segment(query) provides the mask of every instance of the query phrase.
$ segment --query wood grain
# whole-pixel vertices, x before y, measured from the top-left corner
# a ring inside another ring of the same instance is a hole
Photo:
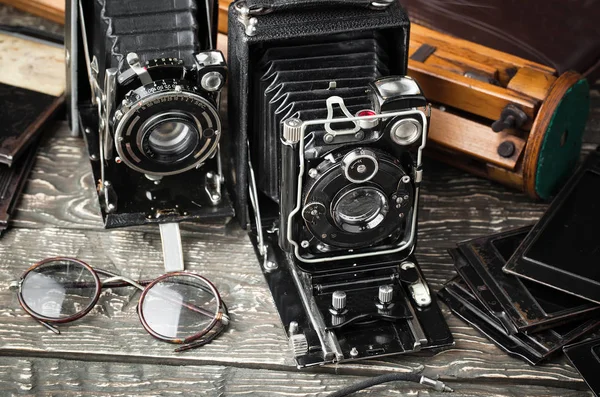
[[[17,218],[19,226],[6,233],[0,246],[0,300],[11,304],[0,308],[0,355],[53,357],[150,363],[221,365],[270,369],[293,369],[286,339],[248,238],[236,227],[211,226],[202,231],[186,231],[182,239],[188,269],[204,275],[214,281],[231,309],[233,322],[228,332],[209,346],[182,354],[172,353],[172,346],[153,339],[141,329],[135,310],[135,297],[129,289],[106,291],[98,306],[86,318],[63,328],[63,335],[49,334],[22,311],[8,287],[9,280],[15,279],[30,264],[42,258],[59,254],[76,256],[95,266],[109,268],[135,278],[148,278],[161,274],[162,265],[158,230],[136,231],[126,230],[102,231],[87,158],[82,156],[82,143],[76,138],[68,137],[65,125],[45,140]],[[425,273],[435,290],[455,273],[450,259],[445,250],[461,240],[533,222],[542,214],[545,205],[532,202],[522,194],[509,191],[499,185],[460,172],[430,160],[426,165],[427,175],[421,203],[419,245],[416,253]],[[360,374],[416,369],[422,366],[444,377],[461,381],[475,379],[491,381],[499,377],[517,377],[539,385],[557,382],[578,388],[582,385],[575,370],[563,359],[544,366],[533,368],[504,354],[471,327],[461,322],[444,309],[446,317],[457,340],[456,348],[431,357],[407,356],[334,367],[337,373]]]
[[[64,24],[65,4],[65,0],[0,0],[0,2],[14,7],[24,11],[41,17],[57,23]]]
[[[424,63],[412,61],[409,62],[408,75],[417,80],[427,98],[432,101],[444,104],[449,104],[458,109],[492,120],[497,120],[500,116],[502,109],[511,103],[516,105],[526,113],[530,120],[535,119],[538,105],[535,100],[531,100],[524,96],[510,91],[505,88],[497,86],[458,74],[448,70]]]
[[[424,370],[431,376],[438,375],[458,391],[453,396],[592,396],[577,373],[562,357],[537,367],[531,367],[504,354],[487,339],[443,309],[457,342],[455,347],[431,357],[413,355],[326,367],[314,372],[297,372],[293,366],[286,339],[248,238],[235,224],[187,225],[182,238],[188,269],[204,275],[214,281],[231,309],[233,322],[227,333],[204,348],[178,354],[172,352],[173,346],[154,340],[140,326],[135,309],[136,295],[128,288],[105,291],[99,304],[85,319],[61,328],[63,335],[52,335],[28,317],[19,306],[9,284],[32,262],[51,255],[61,254],[77,256],[96,266],[106,267],[136,278],[154,277],[162,272],[158,227],[108,231],[103,230],[87,157],[81,139],[70,137],[65,123],[45,138],[13,226],[0,241],[0,336],[0,395],[72,396],[87,395],[130,396],[180,395],[233,396],[321,396],[362,377],[386,372]],[[523,194],[428,159],[425,165],[425,176],[419,218],[419,238],[417,257],[434,290],[455,273],[446,249],[461,240],[535,222],[547,206],[532,201]],[[600,95],[596,89],[592,94],[592,112],[586,135],[584,153],[600,143]],[[395,382],[358,395],[409,395],[438,396],[442,394]]]
[[[113,397],[134,395],[139,396],[173,395],[182,396],[250,396],[323,397],[349,384],[365,379],[359,376],[332,375],[321,373],[292,372],[218,366],[195,366],[173,367],[157,365],[130,365],[119,363],[93,362],[83,362],[55,359],[7,358],[0,365],[0,394],[5,395],[65,396],[98,395]],[[590,392],[547,386],[503,384],[500,380],[496,384],[466,383],[460,384],[450,383],[456,390],[452,397],[469,397],[482,395],[500,397],[528,396],[535,397],[549,396],[580,397],[592,396]],[[370,388],[354,395],[359,396],[422,396],[439,397],[448,395],[413,384],[394,382]]]
[[[45,44],[37,41],[29,40],[16,36],[0,33],[0,83],[11,85],[55,96],[59,96],[64,92],[66,75],[65,71],[64,52],[62,47]]]
[[[505,53],[465,40],[456,38],[436,31],[417,24],[411,24],[411,40],[416,40],[424,43],[428,43],[438,48],[442,48],[446,50],[451,50],[453,54],[466,58],[479,63],[486,64],[495,68],[499,68],[499,80],[505,87],[511,77],[509,70],[515,68],[528,67],[546,73],[553,75],[556,73],[555,69],[509,54]]]
[[[431,117],[431,125],[428,132],[428,138],[430,142],[483,161],[491,163],[509,170],[514,170],[525,146],[525,140],[505,131],[498,133],[493,132],[489,126],[468,119],[464,119],[458,116],[433,107]],[[497,149],[500,144],[508,140],[514,144],[514,153],[509,157],[503,157],[498,154]]]
[[[528,67],[524,67],[519,69],[515,75],[510,81],[507,86],[508,89],[514,91],[528,95],[541,101],[545,100],[551,87],[557,78],[553,76]]]

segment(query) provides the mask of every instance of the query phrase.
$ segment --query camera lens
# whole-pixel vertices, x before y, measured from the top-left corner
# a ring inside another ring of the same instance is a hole
[[[169,121],[165,122],[161,122],[150,131],[149,140],[149,144],[153,151],[162,154],[179,154],[194,141],[194,136],[197,136],[197,130],[185,123],[174,121]]]
[[[358,233],[375,228],[384,220],[389,208],[388,201],[383,192],[376,188],[372,187],[357,187],[342,194],[335,202],[333,206],[333,215],[336,222],[339,227],[344,230],[353,233]]]
[[[198,143],[200,134],[197,128],[190,122],[185,119],[170,117],[158,121],[149,125],[144,132],[146,143],[146,151],[150,158],[161,163],[170,163],[180,161],[186,158],[194,152]]]

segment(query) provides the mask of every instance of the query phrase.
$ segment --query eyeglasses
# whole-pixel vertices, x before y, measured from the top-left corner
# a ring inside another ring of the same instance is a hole
[[[51,331],[61,334],[55,325],[67,323],[77,320],[89,313],[99,300],[102,288],[113,288],[133,286],[142,291],[138,304],[137,310],[142,325],[149,334],[162,341],[184,345],[174,350],[177,352],[199,347],[209,343],[224,331],[229,322],[228,310],[214,285],[204,277],[188,272],[170,272],[151,281],[135,281],[101,269],[96,269],[78,259],[62,257],[44,259],[35,264],[24,273],[18,282],[18,298],[21,305],[26,312]],[[109,277],[101,282],[99,275]]]

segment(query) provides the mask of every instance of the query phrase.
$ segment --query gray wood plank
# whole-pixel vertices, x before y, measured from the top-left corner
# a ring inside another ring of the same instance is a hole
[[[19,396],[92,396],[97,395],[114,397],[123,396],[176,396],[297,396],[322,397],[347,385],[365,379],[358,376],[331,375],[319,373],[278,371],[208,365],[179,367],[155,365],[131,365],[119,363],[84,362],[54,359],[9,358],[0,362],[0,394]],[[469,383],[450,383],[455,390],[450,396],[457,397],[482,396],[501,397],[525,396],[538,397],[546,396],[581,397],[592,396],[589,391],[547,386],[505,384],[500,379],[494,384]],[[394,382],[367,389],[354,395],[361,396],[404,396],[413,395],[437,397],[450,395],[422,388],[418,385],[401,382]]]
[[[96,308],[84,318],[70,325],[61,326],[62,335],[50,333],[30,318],[19,306],[14,292],[8,288],[10,280],[16,279],[30,264],[45,257],[59,255],[77,256],[95,266],[111,269],[133,278],[148,279],[162,274],[160,239],[157,234],[122,231],[104,231],[50,228],[41,229],[15,228],[6,233],[0,245],[0,301],[5,303],[0,309],[0,355],[54,357],[142,363],[197,364],[294,370],[287,341],[249,241],[245,238],[188,233],[182,238],[189,270],[206,276],[215,282],[232,313],[232,323],[227,333],[206,347],[183,353],[173,353],[173,346],[153,339],[140,327],[135,308],[138,296],[132,288],[105,290]],[[582,383],[575,370],[563,359],[538,367],[531,367],[507,356],[471,327],[463,323],[445,309],[446,318],[456,338],[456,347],[431,357],[408,356],[346,364],[328,368],[337,373],[360,374],[412,370],[424,368],[448,379],[494,379],[500,377],[542,384],[558,381],[576,385]],[[430,265],[428,261],[422,261],[427,271],[441,281],[451,274],[450,260],[446,259],[447,266]]]

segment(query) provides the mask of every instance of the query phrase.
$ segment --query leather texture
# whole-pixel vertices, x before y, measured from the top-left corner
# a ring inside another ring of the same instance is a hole
[[[250,10],[256,10],[262,8],[273,10],[277,10],[299,8],[309,8],[339,6],[343,7],[354,6],[367,7],[371,4],[372,0],[247,0],[246,2]]]
[[[229,157],[231,174],[228,178],[237,181],[231,192],[236,205],[236,214],[243,228],[250,227],[250,219],[248,206],[248,153],[247,140],[253,133],[254,118],[258,116],[251,105],[256,101],[257,91],[252,82],[254,70],[264,50],[275,44],[290,46],[314,43],[333,35],[362,33],[379,31],[388,37],[386,51],[390,58],[389,65],[390,74],[406,75],[409,22],[404,10],[397,3],[393,3],[384,10],[374,10],[355,6],[341,7],[335,2],[325,2],[329,5],[317,8],[283,9],[263,15],[257,15],[256,33],[252,36],[246,35],[245,26],[240,20],[236,7],[230,7],[228,20],[229,48],[228,64],[229,71],[228,115],[234,155]],[[311,4],[319,4],[324,2],[318,1]],[[261,160],[252,158],[256,162]]]
[[[452,35],[553,67],[560,73],[570,70],[574,70],[585,75],[592,81],[600,76],[600,1],[572,0],[503,0],[462,0],[456,1],[434,0],[401,0],[402,5],[406,8],[412,21],[428,26]]]
[[[128,67],[124,59],[129,52],[137,53],[142,63],[152,59],[166,57],[183,59],[186,65],[193,65],[193,54],[210,47],[210,34],[216,39],[216,14],[215,7],[217,0],[174,0],[170,1],[158,0],[93,0],[86,6],[94,8],[84,10],[84,14],[89,16],[86,23],[93,53],[99,61],[99,73],[100,81],[104,81],[104,68],[118,67],[122,70]],[[211,11],[207,18],[207,10]]]

